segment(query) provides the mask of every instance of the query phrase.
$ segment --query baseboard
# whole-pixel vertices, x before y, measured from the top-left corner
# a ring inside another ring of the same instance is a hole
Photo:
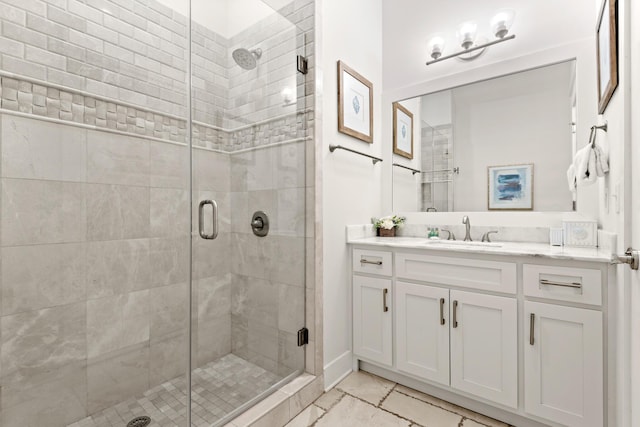
[[[327,364],[324,368],[324,378],[325,390],[328,390],[332,388],[343,379],[352,372],[352,352],[349,350],[344,353]]]

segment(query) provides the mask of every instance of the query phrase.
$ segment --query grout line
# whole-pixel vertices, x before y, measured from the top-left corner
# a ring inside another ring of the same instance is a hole
[[[399,414],[394,413],[386,409],[379,406],[377,406],[359,397],[347,392],[343,390],[344,394],[349,396],[365,404],[373,407],[382,411],[393,415],[399,418],[409,422],[411,424],[415,424],[422,427],[422,425],[414,421]],[[390,392],[387,394],[390,394],[393,389],[395,385]]]
[[[318,422],[321,419],[333,409],[339,402],[343,400],[343,398],[348,394],[340,390],[343,393],[341,397],[332,405],[324,411],[324,413],[313,422],[310,427],[314,427]],[[314,402],[310,405],[315,405],[315,401]],[[318,401],[319,398],[315,400]],[[322,408],[321,408],[318,406],[320,409],[324,409]],[[326,392],[322,394],[324,395]]]
[[[453,414],[458,415],[464,418],[465,418],[465,416],[456,412],[438,405],[425,401],[414,396],[412,396],[399,390],[397,390],[398,393],[410,398],[414,399],[431,406],[435,407]]]
[[[396,389],[397,383],[394,383],[394,384],[390,389],[388,393],[380,400],[377,406],[378,407],[380,408],[380,406],[389,396],[392,392]]]

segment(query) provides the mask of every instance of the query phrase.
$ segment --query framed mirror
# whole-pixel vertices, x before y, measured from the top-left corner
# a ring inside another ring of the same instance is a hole
[[[413,174],[402,167],[393,167],[393,210],[403,212],[426,212],[487,211],[497,205],[541,212],[566,212],[575,210],[576,197],[567,184],[566,172],[576,148],[576,60],[570,60],[428,94],[397,102],[413,115],[414,131],[414,155],[412,161],[393,153],[393,163],[418,169],[420,173]],[[530,165],[535,172],[528,175],[524,172],[520,176],[505,172],[521,170],[521,165]],[[499,179],[490,180],[497,170],[505,171]]]

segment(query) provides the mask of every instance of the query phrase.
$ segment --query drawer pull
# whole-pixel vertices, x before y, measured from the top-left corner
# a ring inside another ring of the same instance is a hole
[[[457,316],[457,312],[458,302],[459,301],[455,300],[453,302],[453,315],[452,326],[453,328],[457,328],[458,327]]]
[[[385,288],[383,290],[383,312],[388,312],[387,299],[388,290],[389,289]]]
[[[445,325],[444,310],[445,299],[441,297],[440,302],[440,323],[441,325]]]
[[[361,264],[368,264],[377,265],[381,265],[384,263],[380,260],[381,261],[372,261],[362,258],[360,261]]]
[[[557,286],[562,287],[566,287],[579,289],[583,288],[581,283],[573,282],[560,282],[552,281],[544,279],[540,279],[539,283],[542,285]]]
[[[536,314],[532,313],[530,315],[530,337],[529,341],[530,345],[534,346],[534,329],[535,315]]]

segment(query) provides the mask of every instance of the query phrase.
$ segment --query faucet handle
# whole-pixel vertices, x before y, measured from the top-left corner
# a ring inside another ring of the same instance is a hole
[[[447,229],[442,229],[439,231],[448,233],[447,239],[445,240],[451,240],[455,241],[456,239],[454,233]]]
[[[493,231],[489,231],[483,234],[482,238],[482,242],[491,242],[490,238],[490,234],[496,234],[499,232],[496,230],[491,230]]]

